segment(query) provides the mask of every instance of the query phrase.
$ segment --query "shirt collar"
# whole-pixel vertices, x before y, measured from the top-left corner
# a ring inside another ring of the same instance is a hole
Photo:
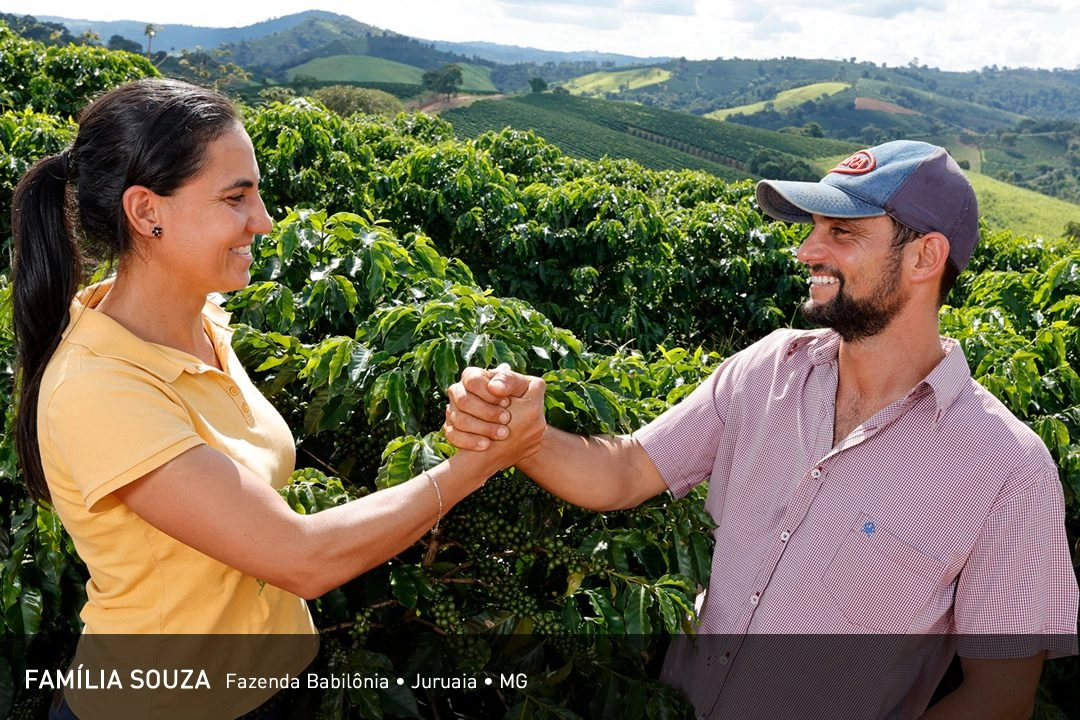
[[[141,368],[167,382],[173,382],[184,372],[197,373],[207,368],[196,358],[178,350],[142,340],[107,315],[95,309],[111,287],[114,279],[109,279],[100,283],[86,287],[72,299],[69,323],[63,334],[63,340],[85,347],[96,355],[124,361]],[[209,299],[203,309],[204,322],[214,337],[215,343],[222,340],[227,343],[231,337],[230,314]]]
[[[971,379],[970,369],[962,349],[956,340],[942,336],[940,340],[945,356],[926,377],[923,382],[931,387],[937,401],[937,419],[958,399],[961,393],[968,385]]]
[[[970,369],[958,341],[942,336],[940,340],[945,356],[917,386],[909,393],[909,398],[927,385],[934,394],[937,405],[937,419],[957,400],[971,378]],[[841,337],[835,331],[826,329],[810,331],[795,338],[790,344],[788,350],[789,357],[804,346],[809,360],[815,367],[837,361]]]

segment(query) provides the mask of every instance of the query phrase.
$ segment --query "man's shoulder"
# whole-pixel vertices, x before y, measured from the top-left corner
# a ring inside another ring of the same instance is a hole
[[[997,397],[973,378],[969,378],[967,388],[959,396],[948,412],[948,420],[959,434],[970,440],[969,445],[980,450],[980,456],[1008,465],[1036,464],[1054,466],[1054,461],[1043,439],[1025,422],[1018,417]]]

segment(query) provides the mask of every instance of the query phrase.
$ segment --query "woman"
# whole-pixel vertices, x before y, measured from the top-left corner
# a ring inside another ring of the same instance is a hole
[[[543,417],[535,404],[516,406],[514,441],[495,442],[485,453],[461,453],[405,483],[315,515],[296,515],[277,493],[294,469],[294,441],[282,418],[250,382],[230,347],[228,317],[207,295],[240,289],[248,283],[253,238],[273,227],[258,191],[259,173],[252,145],[231,102],[216,93],[174,80],[146,79],[114,89],[87,106],[72,147],[33,166],[20,181],[14,200],[13,302],[21,385],[16,420],[17,449],[31,496],[51,502],[89,570],[84,636],[73,667],[142,662],[171,651],[170,662],[206,663],[212,655],[216,672],[300,673],[315,654],[313,642],[294,652],[262,652],[218,642],[213,649],[164,645],[170,635],[313,638],[315,631],[304,598],[314,598],[396,555],[428,531],[447,510],[540,439]],[[274,690],[211,696],[197,688],[189,693],[133,693],[138,713],[231,717],[252,709]],[[66,687],[65,700],[76,715],[116,714],[117,688],[102,690]],[[114,278],[79,291],[82,274],[80,238],[118,262]],[[154,639],[136,652],[129,645],[91,645],[89,639],[117,634]]]

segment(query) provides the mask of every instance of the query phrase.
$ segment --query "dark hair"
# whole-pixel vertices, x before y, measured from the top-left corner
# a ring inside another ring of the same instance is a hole
[[[900,248],[925,234],[906,225],[890,215],[889,217],[892,221],[894,230],[891,245],[894,252],[899,252]],[[938,308],[944,305],[957,280],[959,272],[951,258],[947,258],[938,291]]]
[[[164,79],[144,79],[123,85],[100,96],[81,112],[77,136],[70,148],[57,155],[39,161],[24,174],[15,190],[12,215],[14,246],[12,273],[13,322],[17,344],[18,398],[15,421],[16,447],[28,492],[37,501],[50,500],[40,455],[37,427],[38,397],[43,373],[68,323],[70,302],[84,278],[83,245],[93,255],[111,261],[125,257],[133,248],[132,232],[123,207],[123,194],[130,186],[142,185],[160,195],[170,195],[199,172],[205,163],[208,145],[240,120],[237,109],[228,99],[212,91],[180,81]]]

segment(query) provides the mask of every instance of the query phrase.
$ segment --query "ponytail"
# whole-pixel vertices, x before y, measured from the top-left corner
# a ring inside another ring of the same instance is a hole
[[[39,449],[38,424],[38,397],[45,367],[58,345],[68,323],[70,303],[82,278],[83,266],[81,253],[71,230],[67,199],[68,151],[36,162],[18,182],[13,199],[12,224],[14,251],[12,270],[12,289],[13,321],[17,346],[17,403],[15,419],[15,442],[26,485],[31,497],[38,502],[50,500]]]
[[[14,196],[12,218],[14,257],[12,266],[13,316],[17,347],[17,402],[15,422],[16,448],[29,493],[37,502],[51,500],[41,461],[38,433],[38,407],[43,373],[69,322],[69,306],[83,278],[83,242],[89,254],[108,262],[124,259],[135,245],[123,206],[124,191],[134,185],[144,186],[161,196],[171,195],[203,169],[210,143],[240,122],[237,108],[223,95],[185,82],[159,78],[145,78],[119,86],[96,99],[79,114],[79,131],[70,149],[36,163],[19,181]]]

